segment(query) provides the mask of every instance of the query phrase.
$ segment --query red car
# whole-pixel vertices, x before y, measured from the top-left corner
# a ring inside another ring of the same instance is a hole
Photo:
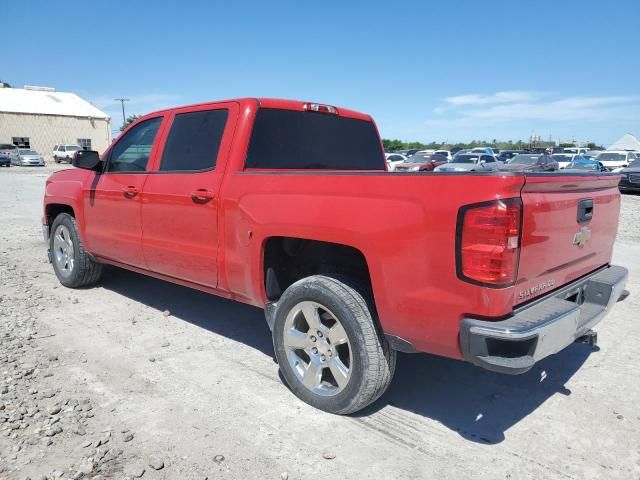
[[[394,171],[402,172],[419,171],[432,171],[438,166],[447,163],[448,161],[447,157],[441,154],[433,153],[422,153],[418,152],[410,157],[402,163],[395,166]]]
[[[465,360],[486,369],[507,373],[525,373],[539,360],[586,336],[623,294],[628,271],[610,264],[620,205],[617,174],[529,174],[505,172],[446,172],[436,175],[388,175],[378,130],[370,116],[343,108],[298,101],[247,98],[187,106],[155,112],[136,121],[119,136],[102,156],[90,151],[77,152],[73,168],[52,174],[45,185],[43,228],[55,274],[62,284],[73,289],[96,284],[106,263],[264,308],[283,378],[298,397],[320,409],[343,414],[358,411],[381,396],[393,378],[397,352],[425,352]]]

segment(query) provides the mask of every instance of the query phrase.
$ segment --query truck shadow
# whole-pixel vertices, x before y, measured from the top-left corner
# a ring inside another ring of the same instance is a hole
[[[460,361],[423,354],[399,354],[395,376],[391,386],[379,401],[363,411],[361,415],[368,415],[387,405],[391,405],[437,421],[470,441],[487,444],[496,444],[503,441],[507,430],[529,415],[553,395],[558,394],[569,396],[571,392],[565,385],[594,350],[586,345],[574,344],[564,350],[541,361],[525,374],[513,376],[493,373]]]
[[[555,394],[570,395],[571,391],[564,386],[594,350],[585,345],[574,344],[563,351],[540,362],[529,372],[516,376],[501,375],[455,360],[424,354],[399,354],[395,377],[389,389],[380,400],[353,417],[367,417],[375,422],[377,417],[382,418],[384,406],[391,405],[438,422],[470,441],[488,444],[497,444],[504,440],[505,431],[535,411],[538,407]],[[261,309],[239,303],[121,269],[110,268],[101,286],[159,311],[169,310],[173,317],[257,349],[270,358],[274,357],[271,335]]]
[[[270,331],[266,323],[263,310],[255,307],[222,298],[182,286],[114,267],[109,267],[100,286],[157,310],[160,317],[163,311],[168,310],[175,319],[184,321],[249,346],[273,358],[274,354]]]

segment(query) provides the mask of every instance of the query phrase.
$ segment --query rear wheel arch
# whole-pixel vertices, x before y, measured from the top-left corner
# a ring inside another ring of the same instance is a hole
[[[276,301],[288,287],[300,279],[315,275],[328,274],[350,279],[351,283],[358,284],[363,293],[373,298],[373,291],[370,268],[367,258],[362,250],[351,245],[289,236],[272,236],[264,239],[261,254],[261,271],[265,296],[268,301]]]

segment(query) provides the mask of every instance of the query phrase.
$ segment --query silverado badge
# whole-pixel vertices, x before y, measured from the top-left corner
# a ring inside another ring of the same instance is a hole
[[[573,244],[578,246],[579,248],[583,248],[589,240],[591,235],[591,229],[585,226],[580,229],[574,236],[573,240]]]

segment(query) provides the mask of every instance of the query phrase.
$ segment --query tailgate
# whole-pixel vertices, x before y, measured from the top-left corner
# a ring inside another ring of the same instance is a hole
[[[527,175],[521,193],[523,205],[523,216],[521,250],[514,304],[520,304],[572,281],[610,262],[617,229],[620,204],[620,194],[617,187],[620,177],[616,175],[599,175],[536,174]]]

